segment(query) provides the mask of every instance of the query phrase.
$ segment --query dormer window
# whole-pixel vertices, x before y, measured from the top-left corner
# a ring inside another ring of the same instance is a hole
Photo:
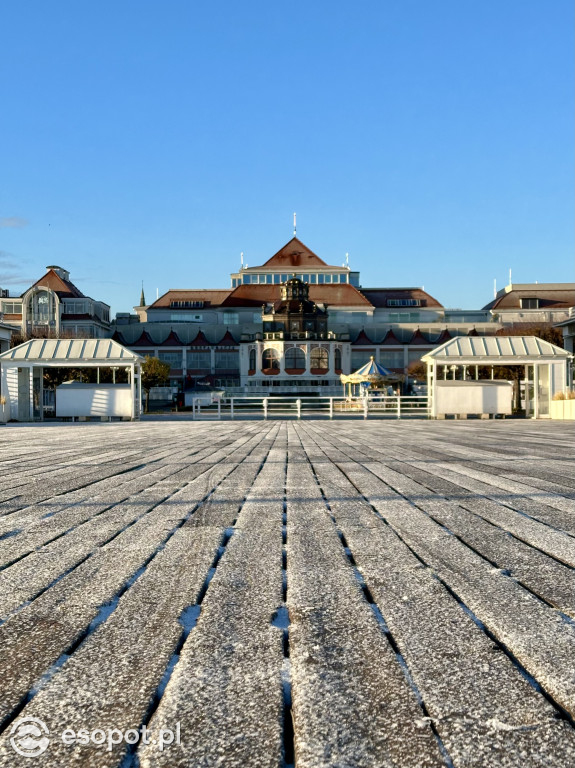
[[[521,298],[520,300],[522,309],[539,309],[539,298]]]

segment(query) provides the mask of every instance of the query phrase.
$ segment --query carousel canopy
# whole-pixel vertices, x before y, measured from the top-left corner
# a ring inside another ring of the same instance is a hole
[[[348,375],[341,374],[340,378],[343,383],[359,383],[363,382],[378,383],[394,375],[392,372],[379,364],[371,357],[369,362],[361,367],[355,372]]]

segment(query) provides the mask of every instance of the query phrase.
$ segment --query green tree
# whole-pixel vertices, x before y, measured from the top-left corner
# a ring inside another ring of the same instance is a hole
[[[168,383],[170,370],[170,365],[156,357],[146,356],[141,368],[141,384],[146,396],[145,407],[145,412],[148,413],[149,403],[149,395],[151,387],[164,386]]]

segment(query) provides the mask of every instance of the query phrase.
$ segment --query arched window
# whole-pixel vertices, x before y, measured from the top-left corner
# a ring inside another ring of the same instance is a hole
[[[249,355],[249,370],[255,370],[256,366],[256,353],[255,349],[251,349]]]
[[[279,354],[277,350],[270,348],[264,350],[262,358],[262,369],[266,369],[279,370],[280,366],[279,359]]]
[[[334,363],[336,372],[337,372],[341,371],[342,367],[341,354],[341,350],[337,348],[336,347],[334,354]]]
[[[285,365],[286,369],[305,369],[306,366],[305,355],[302,349],[298,347],[291,347],[286,350],[285,355]]]
[[[56,309],[54,295],[45,290],[34,291],[29,299],[28,308],[29,318],[34,325],[54,325]]]
[[[311,352],[310,361],[310,368],[313,369],[327,370],[329,367],[329,354],[327,349],[319,347],[315,347]]]

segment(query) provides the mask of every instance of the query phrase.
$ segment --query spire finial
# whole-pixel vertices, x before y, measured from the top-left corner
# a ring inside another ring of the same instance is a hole
[[[240,256],[241,260],[241,268],[245,267],[244,266],[244,252],[241,252]]]
[[[142,279],[142,284],[140,302],[140,306],[142,307],[146,306],[145,296],[144,291],[144,284]]]
[[[293,234],[295,238],[296,236],[296,229],[297,231],[296,222],[296,212],[294,212],[293,217]]]

